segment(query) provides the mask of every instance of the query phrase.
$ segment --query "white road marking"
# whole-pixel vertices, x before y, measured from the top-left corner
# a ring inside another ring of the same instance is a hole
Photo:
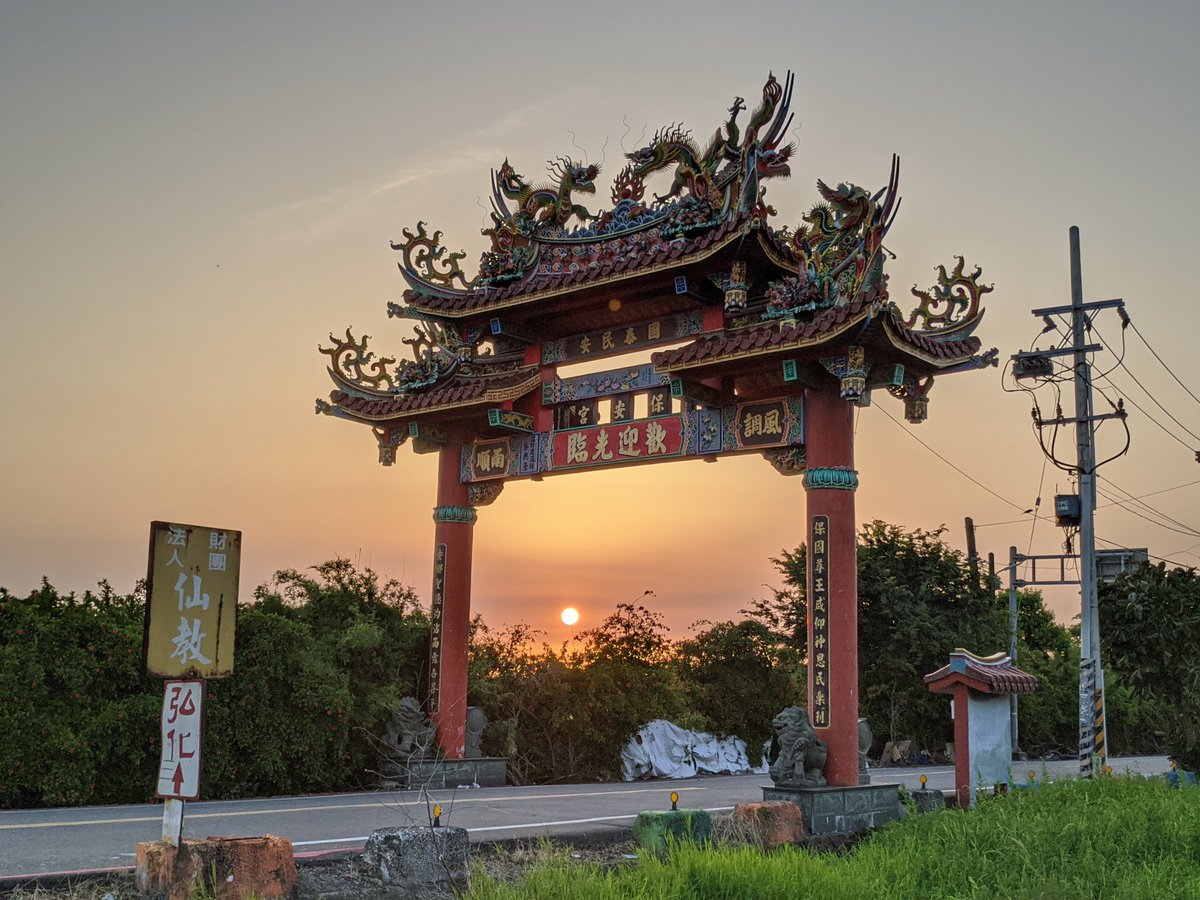
[[[391,809],[410,807],[427,808],[434,802],[434,798],[423,799],[418,795],[412,799],[403,801],[387,800],[374,800],[370,802],[300,806],[275,806],[258,809],[221,812],[186,813],[185,820],[254,816],[303,811],[313,811],[380,808]],[[455,805],[461,804],[505,802],[517,800],[568,799],[603,796],[619,796],[648,793],[665,793],[661,787],[616,791],[597,791],[593,792],[536,794],[501,797],[491,796],[471,796],[447,798],[439,802]],[[0,830],[9,830],[104,825],[147,822],[160,822],[163,816],[159,815],[118,818],[77,820],[61,822],[39,822],[15,824],[0,824]],[[701,791],[706,789],[699,787],[677,787],[678,793]]]
[[[468,833],[476,833],[550,827],[636,819],[637,814],[628,814],[578,819],[467,828]],[[369,840],[365,835],[338,839],[329,839],[306,841],[293,841],[293,847],[340,843],[351,844],[361,844]],[[720,812],[732,810],[732,806],[705,808],[705,812]]]

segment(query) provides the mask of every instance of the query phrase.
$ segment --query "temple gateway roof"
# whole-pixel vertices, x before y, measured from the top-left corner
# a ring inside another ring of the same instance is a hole
[[[954,267],[937,266],[937,280],[929,289],[911,289],[918,305],[906,315],[890,297],[884,242],[899,209],[899,159],[894,156],[886,183],[878,189],[816,181],[820,200],[794,225],[777,226],[766,196],[773,179],[791,174],[796,149],[784,141],[791,123],[792,74],[781,82],[770,75],[752,112],[739,96],[704,144],[678,124],[660,129],[646,146],[628,153],[609,190],[610,207],[593,209],[601,166],[561,156],[549,165],[550,181],[534,185],[506,160],[490,173],[491,226],[483,231],[489,243],[471,277],[460,266],[466,254],[447,252],[441,234],[419,221],[394,247],[407,288],[387,316],[412,322],[414,337],[400,339],[413,350],[409,362],[377,356],[349,331],[324,348],[335,389],[316,411],[365,423],[393,450],[405,435],[432,434],[449,427],[475,438],[518,421],[535,430],[544,424],[557,364],[655,347],[652,366],[687,404],[722,403],[802,392],[806,384],[835,375],[847,400],[865,403],[874,387],[901,398],[910,421],[923,420],[935,374],[995,364],[995,350],[983,354],[973,332],[983,317],[981,297],[992,289],[959,256]],[[661,195],[647,185],[656,177],[670,183]]]

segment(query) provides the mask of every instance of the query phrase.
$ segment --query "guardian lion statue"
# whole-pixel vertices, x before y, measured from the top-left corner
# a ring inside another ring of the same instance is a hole
[[[826,782],[822,772],[827,760],[827,744],[819,739],[809,720],[807,709],[791,705],[772,719],[777,735],[775,741],[778,751],[773,762],[769,766],[769,775],[777,786],[802,787],[824,786]]]

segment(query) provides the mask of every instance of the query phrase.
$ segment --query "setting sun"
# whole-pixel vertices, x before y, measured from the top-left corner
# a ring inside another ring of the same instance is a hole
[[[572,607],[569,607],[562,610],[561,617],[562,622],[567,625],[575,625],[579,620],[579,611]]]

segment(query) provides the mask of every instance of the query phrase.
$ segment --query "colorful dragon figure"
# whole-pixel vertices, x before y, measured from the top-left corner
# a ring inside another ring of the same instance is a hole
[[[510,222],[518,233],[529,235],[540,225],[550,223],[559,228],[563,228],[573,215],[585,222],[597,218],[583,206],[572,202],[571,197],[573,192],[595,193],[595,179],[600,175],[600,167],[596,164],[581,165],[565,156],[549,163],[548,171],[557,183],[537,186],[530,185],[515,171],[507,159],[498,171],[493,171],[493,220],[498,230]],[[509,212],[506,200],[516,200],[516,211]]]
[[[965,259],[959,254],[957,264],[949,274],[944,265],[937,266],[938,282],[927,290],[921,290],[914,284],[911,293],[921,301],[905,323],[906,327],[915,329],[927,334],[934,333],[941,339],[966,337],[972,333],[982,319],[981,296],[993,290],[994,286],[980,283],[981,270],[978,266],[970,275],[964,273]],[[918,319],[922,320],[921,328],[917,328]]]
[[[789,160],[795,149],[794,144],[779,146],[793,118],[789,112],[795,76],[789,71],[782,87],[772,73],[763,88],[761,104],[752,113],[737,157],[739,164],[737,176],[730,185],[730,198],[740,213],[758,209],[764,213],[768,210],[763,206],[761,182],[769,178],[790,176]]]
[[[737,97],[729,110],[729,118],[722,128],[718,128],[702,151],[688,132],[676,124],[660,129],[650,144],[626,155],[632,164],[632,175],[639,180],[671,166],[675,167],[671,189],[664,195],[655,195],[656,202],[663,203],[684,195],[718,209],[748,211],[759,205],[761,198],[760,184],[763,179],[790,175],[788,161],[795,148],[790,144],[781,148],[780,143],[791,120],[788,112],[794,77],[789,73],[783,87],[772,74],[764,87],[762,101],[752,114],[743,136],[737,123],[737,115],[746,108],[742,97]]]
[[[674,165],[675,171],[670,190],[665,195],[654,194],[655,202],[661,203],[677,198],[686,188],[690,196],[712,203],[718,196],[719,191],[715,180],[716,170],[723,157],[724,144],[719,131],[704,151],[699,149],[688,131],[674,124],[658,131],[649,145],[625,155],[631,161],[633,178],[643,182],[648,175]]]
[[[802,217],[805,222],[789,237],[803,280],[822,283],[822,292],[829,297],[831,284],[839,283],[839,296],[850,296],[862,287],[868,276],[877,277],[881,271],[880,253],[883,239],[892,224],[899,205],[898,186],[899,158],[894,156],[888,186],[872,194],[852,183],[841,183],[833,189],[821,180],[817,185],[823,201]]]

